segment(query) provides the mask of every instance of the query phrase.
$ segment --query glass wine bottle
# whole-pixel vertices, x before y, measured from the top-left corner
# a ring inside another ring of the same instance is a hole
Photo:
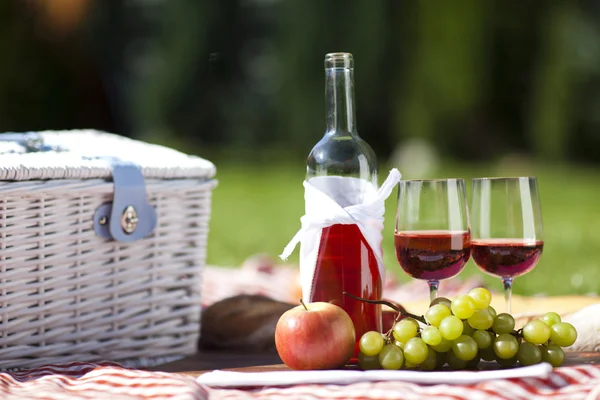
[[[376,158],[372,149],[358,134],[356,125],[354,96],[353,57],[348,53],[329,53],[325,58],[326,131],[324,137],[314,146],[307,160],[307,180],[337,202],[342,208],[363,202],[364,197],[376,191],[378,170]],[[382,291],[382,278],[378,264],[377,257],[356,224],[335,224],[322,229],[310,300],[331,302],[340,306],[348,313],[354,323],[357,341],[366,332],[372,330],[381,331],[381,306],[359,301],[343,294],[345,291],[363,298],[380,300]],[[355,357],[358,353],[358,346],[355,347]]]

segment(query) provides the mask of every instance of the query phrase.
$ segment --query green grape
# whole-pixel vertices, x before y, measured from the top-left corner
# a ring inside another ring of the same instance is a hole
[[[498,358],[505,359],[509,359],[513,357],[517,354],[519,348],[519,344],[516,338],[512,335],[508,333],[505,333],[498,335],[493,344],[494,352]]]
[[[525,342],[520,344],[517,354],[517,359],[521,365],[526,366],[537,364],[542,361],[542,352],[540,348],[534,344],[527,342]]]
[[[490,305],[492,297],[491,293],[486,289],[482,287],[478,287],[471,290],[468,294],[473,300],[475,304],[475,308],[479,310],[482,309],[486,309]]]
[[[485,330],[491,327],[494,321],[494,318],[487,308],[483,309],[476,310],[473,314],[468,320],[469,325],[476,329],[480,329]]]
[[[451,311],[450,308],[443,304],[435,304],[428,309],[425,314],[425,318],[427,322],[433,326],[438,327],[442,319],[446,317],[451,315]]]
[[[440,353],[444,353],[450,351],[452,346],[452,341],[449,340],[442,337],[440,344],[431,347],[437,352]]]
[[[538,364],[542,362],[542,349],[538,346],[532,343],[527,342],[523,342],[519,347],[519,351],[517,353],[517,359],[521,364],[526,366],[529,365]]]
[[[564,350],[558,345],[554,344],[550,344],[547,346],[542,346],[542,361],[550,363],[554,367],[558,367],[562,365],[564,361],[565,357]]]
[[[426,326],[421,332],[421,338],[426,344],[434,346],[440,344],[442,340],[442,336],[439,330],[439,329],[434,326]]]
[[[431,306],[438,304],[442,304],[446,306],[449,310],[451,307],[451,300],[445,297],[438,297],[431,301],[431,302],[429,307],[433,307]]]
[[[411,317],[405,317],[401,320],[408,321],[409,321],[413,323],[416,327],[418,330],[420,327],[419,322],[413,318]]]
[[[574,344],[577,338],[577,332],[575,328],[572,324],[564,322],[560,322],[552,325],[551,329],[551,335],[550,339],[551,343],[553,343],[562,347],[566,347],[570,346]]]
[[[392,332],[395,339],[401,342],[406,343],[409,339],[413,338],[417,335],[418,329],[418,325],[413,322],[415,320],[406,318],[394,324]]]
[[[404,343],[399,341],[395,341],[394,344],[398,347],[403,350],[404,348]]]
[[[428,351],[426,359],[422,362],[420,363],[419,368],[421,370],[426,371],[430,371],[435,369],[437,365],[437,353],[430,347],[428,347]]]
[[[380,353],[384,345],[384,339],[381,333],[374,331],[369,331],[362,335],[359,341],[359,347],[361,352],[368,356],[375,356]]]
[[[469,335],[467,336],[472,336],[475,330],[468,322],[468,320],[463,320],[463,330],[462,334]]]
[[[476,343],[479,349],[482,349],[490,347],[492,343],[492,339],[488,332],[484,330],[476,330],[473,334],[472,336]]]
[[[496,316],[497,318],[497,313],[495,309],[491,306],[490,307],[489,305],[488,310],[495,320]]]
[[[555,312],[548,312],[540,319],[550,327],[556,323],[562,322],[561,319],[560,315]]]
[[[453,314],[457,317],[461,319],[468,319],[474,313],[475,309],[475,303],[471,297],[467,295],[459,295],[452,300],[451,306],[451,310]]]
[[[441,322],[439,328],[442,337],[448,340],[454,340],[460,336],[463,332],[463,321],[453,314],[444,318]]]
[[[405,358],[405,362],[404,365],[405,369],[413,370],[414,369],[418,369],[418,364],[417,364],[410,362]]]
[[[470,336],[462,335],[452,342],[452,351],[456,357],[462,360],[468,361],[473,359],[477,354],[478,348],[477,344],[474,339]]]
[[[380,369],[382,368],[380,364],[379,365],[378,355],[370,356],[365,355],[364,353],[360,352],[358,357],[358,361],[359,367],[363,370],[375,370]]]
[[[378,356],[378,361],[382,368],[388,370],[397,370],[401,368],[404,362],[404,356],[402,350],[398,347],[392,344],[389,344],[384,346]]]
[[[494,361],[496,357],[492,346],[490,346],[486,348],[480,348],[478,352],[479,357],[484,360],[487,361]]]
[[[422,339],[414,337],[410,339],[405,343],[404,350],[404,356],[406,360],[413,364],[418,365],[423,362],[426,358],[428,353],[428,347]]]
[[[528,342],[535,344],[541,344],[546,342],[550,339],[551,333],[551,328],[547,324],[540,320],[533,320],[524,325],[522,330],[523,338]]]
[[[515,325],[515,321],[513,317],[509,314],[505,313],[500,313],[502,314],[498,314],[493,323],[492,327],[493,331],[497,334],[504,334],[509,333],[513,331]]]
[[[518,361],[516,355],[512,357],[507,359],[496,357],[496,361],[500,366],[505,367],[513,367],[517,362]]]
[[[458,370],[465,369],[468,363],[469,362],[464,360],[457,358],[453,351],[450,351],[446,353],[445,358],[446,362],[450,368],[450,369],[454,370]]]

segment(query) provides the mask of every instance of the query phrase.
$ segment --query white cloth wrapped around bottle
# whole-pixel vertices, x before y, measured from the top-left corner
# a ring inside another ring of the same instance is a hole
[[[382,280],[386,277],[381,244],[385,207],[385,201],[401,178],[400,172],[394,168],[379,189],[366,180],[357,178],[334,176],[315,177],[303,183],[305,190],[305,214],[301,219],[301,227],[280,256],[285,261],[294,250],[297,244],[301,243],[300,256],[300,272],[303,298],[310,299],[315,270],[321,238],[322,229],[335,224],[356,224],[377,258],[379,270]]]

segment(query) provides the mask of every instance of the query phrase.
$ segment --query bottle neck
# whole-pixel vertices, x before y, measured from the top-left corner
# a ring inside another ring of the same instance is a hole
[[[326,136],[357,136],[356,121],[354,107],[354,91],[353,68],[346,66],[336,66],[326,68],[326,110],[327,114],[326,119]]]

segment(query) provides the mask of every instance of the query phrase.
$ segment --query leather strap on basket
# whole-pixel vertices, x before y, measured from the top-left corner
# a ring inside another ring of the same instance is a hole
[[[114,198],[112,203],[105,203],[97,209],[94,218],[94,227],[97,234],[102,237],[109,238],[122,242],[132,242],[147,236],[154,230],[157,222],[157,215],[155,209],[148,203],[143,174],[139,166],[133,163],[119,160],[112,163],[114,188]]]

